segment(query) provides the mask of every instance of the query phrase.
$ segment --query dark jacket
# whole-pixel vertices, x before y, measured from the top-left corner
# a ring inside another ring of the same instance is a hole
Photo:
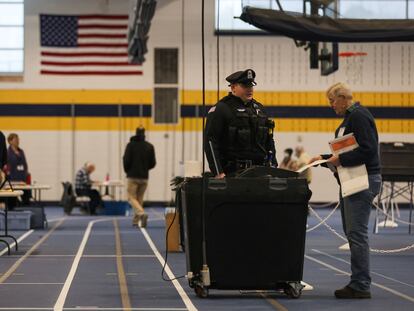
[[[0,131],[0,170],[5,166],[3,165],[7,164],[7,149],[6,142],[4,134]]]
[[[380,174],[380,162],[378,146],[378,134],[374,118],[370,112],[357,101],[353,106],[349,107],[342,122],[336,130],[335,133],[335,137],[338,137],[338,134],[341,128],[344,128],[343,135],[353,133],[359,146],[354,150],[343,153],[339,155],[340,164],[344,167],[350,167],[365,164],[369,175]],[[323,158],[328,158],[332,155],[323,155]]]
[[[9,178],[13,181],[22,181],[26,182],[28,174],[28,167],[24,151],[23,150],[19,148],[19,154],[17,155],[13,150],[11,146],[10,146],[7,153],[8,163]]]
[[[208,113],[205,131],[205,152],[211,171],[216,174],[223,172],[228,173],[229,163],[239,160],[250,160],[255,165],[263,165],[270,160],[272,165],[277,166],[276,157],[276,153],[273,138],[273,131],[274,123],[268,117],[262,104],[253,99],[249,102],[245,103],[239,98],[230,93],[213,106]]]
[[[149,174],[148,173],[149,170],[155,167],[156,163],[155,153],[153,145],[145,140],[145,135],[141,135],[137,136],[132,136],[129,142],[126,147],[123,158],[123,162],[124,170],[128,178],[148,179]]]
[[[373,116],[365,107],[361,106],[359,102],[358,102],[351,106],[348,110],[343,121],[334,134],[337,136],[340,128],[345,127],[344,135],[349,133],[353,133],[358,143],[359,147],[351,151],[339,155],[340,164],[344,167],[355,166],[365,164],[367,169],[368,174],[380,174],[380,164],[378,146],[378,135],[376,125]]]

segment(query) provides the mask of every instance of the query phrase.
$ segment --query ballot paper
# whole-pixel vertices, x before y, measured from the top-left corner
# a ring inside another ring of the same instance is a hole
[[[338,166],[337,171],[341,186],[341,192],[343,197],[346,197],[356,193],[360,192],[369,188],[368,173],[365,164],[349,167]],[[333,154],[336,155],[351,151],[359,146],[352,132],[346,135],[339,137],[329,142],[330,147]]]
[[[353,133],[350,133],[343,136],[341,136],[329,142],[329,145],[331,150],[334,155],[338,155],[352,150],[358,147],[359,146],[355,138]]]
[[[319,165],[327,162],[327,160],[319,160],[315,161],[302,167],[295,172],[300,173],[311,167]]]

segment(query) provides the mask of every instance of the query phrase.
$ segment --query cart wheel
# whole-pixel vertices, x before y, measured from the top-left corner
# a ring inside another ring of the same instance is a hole
[[[301,295],[303,286],[302,287],[301,283],[287,283],[285,288],[284,289],[284,293],[290,298],[294,299],[298,299]]]
[[[194,289],[194,290],[196,294],[199,298],[207,298],[209,293],[209,292],[208,288],[197,285],[196,285]]]

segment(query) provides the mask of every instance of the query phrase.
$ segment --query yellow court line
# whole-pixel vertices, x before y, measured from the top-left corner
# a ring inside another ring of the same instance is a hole
[[[261,296],[270,304],[277,310],[280,311],[288,311],[288,309],[278,302],[276,299],[268,297],[268,296],[262,293],[260,293],[260,297]]]
[[[116,219],[113,219],[113,222],[115,234],[115,241],[116,253],[117,257],[116,258],[118,274],[118,278],[120,287],[120,291],[122,303],[124,310],[130,311],[131,309],[131,304],[129,295],[128,290],[127,282],[125,273],[122,258],[122,248],[118,222]]]
[[[51,229],[39,240],[21,257],[9,268],[9,270],[0,277],[0,284],[3,283],[15,272],[25,259],[27,259],[51,234],[63,223],[64,219],[61,219],[60,221],[56,223],[54,227]]]

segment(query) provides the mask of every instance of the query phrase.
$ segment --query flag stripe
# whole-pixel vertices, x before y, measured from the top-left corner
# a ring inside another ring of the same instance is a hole
[[[125,44],[123,45],[128,44],[127,40],[126,39],[110,38],[78,38],[77,45],[78,43],[78,47],[81,44]]]
[[[131,64],[127,62],[91,62],[93,61],[87,62],[57,62],[45,61],[41,61],[42,66],[43,65],[58,66],[136,66],[135,64]]]
[[[115,38],[119,38],[126,39],[127,37],[127,35],[125,34],[100,34],[95,33],[91,34],[78,34],[78,38],[111,38],[109,39]]]
[[[101,62],[105,63],[112,62],[116,62],[129,63],[129,58],[127,57],[110,57],[112,58],[104,57],[87,57],[67,58],[46,57],[43,57],[41,61],[42,62],[54,62],[68,63],[81,62],[79,63],[86,62],[84,63],[95,62],[93,63]],[[46,63],[42,64],[46,66]]]
[[[50,52],[42,51],[41,54],[42,56],[55,57],[127,57],[128,55],[127,53],[119,52],[120,53],[100,52],[83,52],[85,53],[79,52]]]
[[[142,71],[70,71],[72,72],[67,71],[63,71],[45,70],[41,70],[41,74],[63,75],[142,75]]]
[[[85,43],[83,44],[79,44],[76,46],[80,48],[97,47],[112,47],[127,48],[128,46],[128,44],[118,44],[100,43]]]
[[[141,71],[141,67],[139,66],[111,66],[113,67],[105,66],[101,66],[99,65],[95,66],[91,65],[79,66],[76,67],[72,66],[60,66],[46,65],[42,65],[42,70],[56,71],[65,72],[86,71],[98,72],[101,71],[117,71],[115,72],[121,71],[128,72]]]
[[[109,20],[101,20],[97,19],[95,20],[77,20],[77,24],[82,26],[83,25],[100,24],[109,25],[107,26],[114,25],[128,25],[128,21]]]
[[[90,29],[94,28],[101,29],[127,29],[128,25],[122,24],[116,24],[112,25],[104,24],[90,24],[82,25],[84,24],[79,24],[78,27],[78,29]]]
[[[126,30],[122,29],[77,29],[77,31],[78,35],[91,34],[126,34],[127,32]]]
[[[94,14],[90,15],[80,15],[79,14],[78,19],[83,20],[92,19],[96,19],[113,20],[128,20],[128,15],[105,15],[97,14]]]
[[[96,48],[92,47],[85,47],[81,49],[77,47],[64,48],[54,47],[44,47],[43,46],[42,51],[47,52],[66,52],[93,53],[99,52],[106,53],[127,53],[127,51],[125,47],[100,47]]]

